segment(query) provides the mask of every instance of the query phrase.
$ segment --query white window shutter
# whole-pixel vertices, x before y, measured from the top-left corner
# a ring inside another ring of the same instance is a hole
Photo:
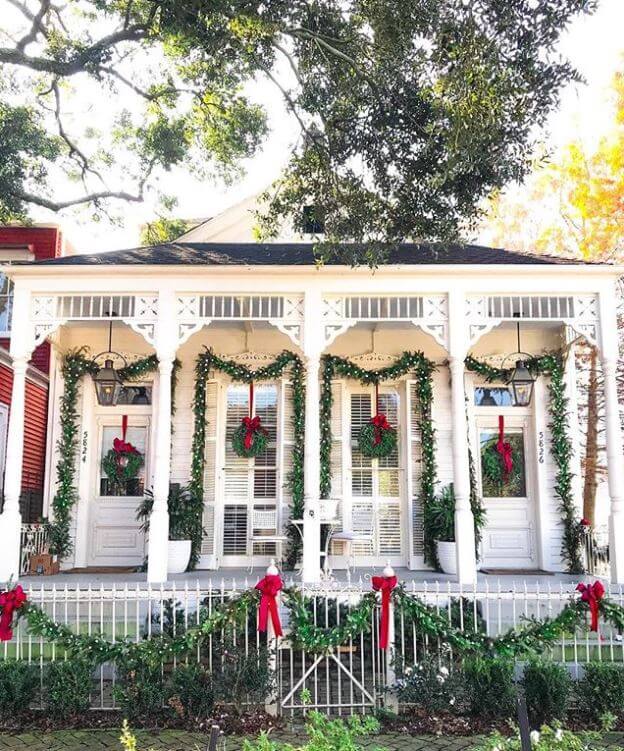
[[[408,474],[408,499],[411,510],[411,546],[410,557],[422,557],[424,553],[424,532],[423,511],[420,496],[420,481],[422,469],[422,450],[418,411],[418,402],[417,385],[415,381],[407,381],[407,393],[408,439],[409,443],[407,456],[410,464]]]
[[[215,510],[217,471],[216,462],[217,453],[218,385],[216,381],[209,381],[206,385],[206,431],[204,481],[204,505],[203,522],[204,532],[201,549],[201,555],[215,555]]]

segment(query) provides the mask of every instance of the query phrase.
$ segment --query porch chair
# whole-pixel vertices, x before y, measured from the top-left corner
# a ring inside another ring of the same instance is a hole
[[[288,539],[286,535],[279,534],[277,509],[259,509],[254,507],[251,514],[250,535],[251,550],[250,559],[249,573],[253,572],[254,564],[254,543],[275,543],[275,557],[278,561],[282,561],[282,546]]]
[[[374,507],[372,505],[369,509],[361,508],[352,509],[352,520],[351,529],[338,530],[332,533],[331,538],[331,542],[335,541],[341,542],[346,550],[345,558],[346,560],[346,570],[349,572],[355,569],[355,562],[353,550],[354,543],[368,543],[371,548],[371,553],[374,553],[376,534],[376,516]]]

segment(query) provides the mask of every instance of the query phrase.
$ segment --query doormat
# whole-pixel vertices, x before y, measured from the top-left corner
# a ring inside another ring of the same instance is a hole
[[[507,568],[484,568],[480,569],[480,573],[488,575],[521,575],[544,576],[554,576],[554,573],[538,569],[523,569],[515,568],[511,569]]]
[[[135,566],[127,567],[105,567],[96,567],[74,568],[66,570],[62,573],[73,574],[116,574],[135,573],[139,572],[139,568]]]

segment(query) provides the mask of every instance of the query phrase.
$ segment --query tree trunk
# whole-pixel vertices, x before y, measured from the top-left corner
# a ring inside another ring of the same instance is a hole
[[[583,517],[589,521],[592,526],[594,525],[597,484],[598,446],[598,422],[599,418],[598,395],[597,347],[591,346],[590,363],[587,392],[587,426],[584,467],[585,471],[583,491]]]

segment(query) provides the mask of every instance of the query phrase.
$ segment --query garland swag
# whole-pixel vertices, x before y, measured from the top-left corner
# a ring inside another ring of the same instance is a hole
[[[420,483],[420,493],[424,516],[424,532],[425,560],[435,566],[437,560],[434,541],[430,533],[427,509],[434,499],[436,479],[435,432],[431,416],[431,409],[433,397],[432,374],[435,369],[434,363],[427,359],[422,352],[404,352],[393,365],[375,370],[367,370],[344,358],[332,355],[323,356],[320,414],[321,445],[320,450],[320,498],[329,498],[331,491],[331,416],[333,403],[332,380],[335,376],[347,377],[358,381],[364,385],[377,384],[384,381],[397,379],[413,371],[416,382],[418,401],[417,407],[421,434],[422,458],[423,464]]]
[[[600,598],[594,605],[594,614],[587,597],[572,595],[570,601],[556,616],[543,619],[527,618],[524,623],[499,636],[490,636],[482,630],[463,629],[450,623],[447,613],[425,603],[399,585],[390,594],[395,610],[395,616],[406,628],[411,625],[416,633],[449,646],[458,656],[524,658],[537,655],[587,623],[588,617],[597,614],[619,632],[624,631],[624,608],[607,597]],[[25,619],[29,633],[66,651],[69,656],[87,659],[95,664],[135,659],[156,667],[168,660],[191,655],[210,634],[220,633],[228,626],[245,627],[251,614],[257,611],[261,594],[258,589],[250,589],[212,608],[201,608],[198,624],[177,635],[161,634],[138,642],[128,638],[109,642],[102,634],[76,633],[66,625],[57,623],[38,606],[28,601],[17,611],[18,617]],[[306,598],[298,588],[284,588],[282,592],[282,604],[289,612],[289,638],[294,649],[303,649],[310,654],[322,655],[358,639],[360,634],[368,634],[374,627],[374,615],[378,601],[375,591],[364,594],[357,605],[353,606],[337,626],[324,628],[315,623],[313,599]]]
[[[206,431],[206,384],[210,370],[221,371],[237,382],[249,383],[280,378],[286,370],[290,369],[293,393],[293,442],[292,469],[288,479],[291,493],[291,519],[303,519],[304,503],[303,475],[304,471],[305,398],[304,366],[300,356],[286,349],[270,363],[254,371],[235,361],[221,358],[209,348],[197,357],[195,369],[195,386],[193,402],[194,426],[189,489],[193,503],[197,510],[199,522],[192,540],[192,551],[189,569],[195,568],[199,560],[202,537],[201,516],[204,504],[204,478]],[[292,524],[286,530],[289,539],[286,562],[292,568],[298,559],[301,547],[301,538]]]
[[[572,447],[568,432],[569,419],[568,412],[568,400],[565,389],[564,370],[564,361],[560,352],[530,358],[526,363],[531,374],[549,376],[549,406],[551,441],[550,450],[557,468],[554,492],[559,501],[559,507],[563,520],[562,556],[566,562],[569,573],[582,573],[584,568],[582,559],[583,529],[577,518],[572,489],[572,477],[570,466]],[[495,367],[469,355],[465,361],[466,368],[482,377],[487,381],[508,381],[512,371]]]
[[[50,552],[62,558],[68,556],[72,549],[70,527],[72,511],[77,500],[76,477],[76,462],[78,450],[78,438],[80,418],[78,404],[81,379],[86,375],[94,376],[100,368],[88,355],[85,347],[66,354],[62,361],[61,371],[64,387],[60,405],[60,430],[61,434],[57,443],[58,459],[56,470],[56,492],[52,502],[53,518],[49,525]],[[158,369],[158,358],[153,354],[134,361],[118,371],[123,381],[137,380]],[[180,362],[175,360],[172,375],[172,396],[175,389]],[[172,397],[172,412],[174,412]]]

